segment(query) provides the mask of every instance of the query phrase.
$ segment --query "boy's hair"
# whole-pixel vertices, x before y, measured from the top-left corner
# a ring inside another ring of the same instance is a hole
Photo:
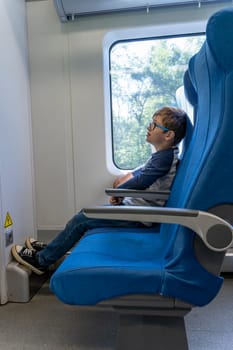
[[[177,145],[184,137],[186,132],[187,120],[188,117],[186,113],[182,110],[174,107],[169,107],[167,106],[160,109],[155,112],[154,116],[158,115],[162,117],[163,125],[164,126],[170,130],[172,130],[175,132],[174,145]]]

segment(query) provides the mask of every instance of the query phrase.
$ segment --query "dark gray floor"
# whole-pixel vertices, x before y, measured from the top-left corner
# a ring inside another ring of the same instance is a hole
[[[76,349],[80,350],[89,349],[98,350],[113,349],[114,342],[116,334],[117,318],[112,312],[99,312],[87,310],[81,310],[76,307],[65,305],[58,301],[54,295],[50,292],[48,283],[45,283],[40,290],[32,299],[29,303],[24,304],[10,303],[0,307],[0,350],[7,350],[72,350]],[[215,300],[209,305],[202,308],[195,308],[186,318],[186,325],[190,350],[233,350],[233,278],[226,278],[222,290]]]
[[[212,303],[202,308],[194,309],[186,318],[186,327],[190,346],[190,350],[233,350],[233,280],[232,276],[225,277],[225,279],[223,288],[219,294]]]

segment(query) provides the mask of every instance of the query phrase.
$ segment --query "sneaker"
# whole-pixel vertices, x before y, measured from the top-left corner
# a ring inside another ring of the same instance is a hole
[[[25,242],[26,247],[30,249],[35,250],[37,252],[38,252],[44,249],[47,245],[46,243],[38,241],[36,239],[29,237]]]
[[[45,271],[45,268],[41,267],[38,262],[36,258],[36,251],[33,249],[29,249],[25,247],[18,245],[14,245],[11,250],[12,254],[16,261],[23,265],[27,267],[31,270],[38,275],[42,275]]]

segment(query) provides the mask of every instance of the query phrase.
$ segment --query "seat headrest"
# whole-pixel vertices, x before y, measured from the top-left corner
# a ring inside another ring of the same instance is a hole
[[[221,67],[224,71],[229,71],[233,69],[233,7],[229,8],[225,8],[212,15],[209,20],[207,24],[206,31],[206,40],[208,44],[210,50],[215,58],[216,61]]]

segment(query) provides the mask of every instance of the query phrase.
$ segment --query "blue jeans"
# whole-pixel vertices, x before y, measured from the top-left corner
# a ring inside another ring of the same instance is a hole
[[[46,248],[41,251],[37,253],[37,258],[39,263],[42,267],[46,267],[56,262],[60,258],[75,245],[85,233],[89,229],[105,227],[121,227],[132,228],[147,227],[142,223],[138,222],[134,222],[122,220],[117,220],[97,219],[87,218],[82,211],[75,215],[67,224],[64,230],[59,233],[57,237],[48,244]]]

